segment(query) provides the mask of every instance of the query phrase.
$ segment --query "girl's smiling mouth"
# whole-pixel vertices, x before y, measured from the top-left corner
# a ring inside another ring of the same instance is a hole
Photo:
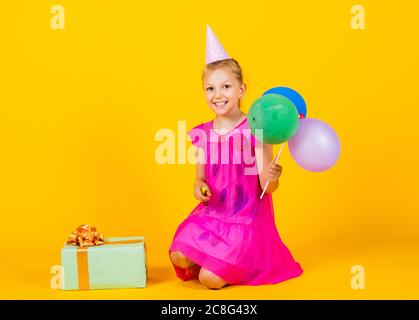
[[[218,102],[214,102],[213,105],[218,108],[220,108],[224,106],[229,102],[227,101],[222,101]]]

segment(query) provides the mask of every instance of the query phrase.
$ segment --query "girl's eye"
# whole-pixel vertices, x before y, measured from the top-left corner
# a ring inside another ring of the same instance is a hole
[[[232,86],[228,85],[223,86],[226,88],[230,88]]]
[[[209,87],[205,90],[210,91],[214,88],[210,87]]]

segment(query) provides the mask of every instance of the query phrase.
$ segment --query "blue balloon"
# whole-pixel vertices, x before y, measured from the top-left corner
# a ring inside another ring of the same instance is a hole
[[[292,89],[287,87],[274,87],[265,92],[263,95],[270,94],[278,94],[284,96],[293,102],[293,103],[297,108],[297,110],[300,116],[300,118],[306,118],[307,112],[306,104],[303,98],[299,93]]]

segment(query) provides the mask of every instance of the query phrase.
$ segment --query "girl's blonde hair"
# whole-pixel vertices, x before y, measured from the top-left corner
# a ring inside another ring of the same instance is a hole
[[[234,59],[232,58],[228,58],[230,59],[226,59],[213,62],[206,65],[203,71],[202,76],[202,82],[204,82],[205,77],[209,71],[210,72],[215,71],[215,70],[223,68],[229,69],[234,75],[238,81],[240,85],[243,84],[243,74],[242,69],[238,62]],[[239,101],[239,108],[240,106],[240,99]]]

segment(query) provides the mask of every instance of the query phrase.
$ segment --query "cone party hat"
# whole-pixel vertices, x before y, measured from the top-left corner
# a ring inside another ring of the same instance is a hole
[[[228,59],[230,58],[217,38],[209,26],[210,25],[207,25],[206,36],[206,64],[221,60]]]

